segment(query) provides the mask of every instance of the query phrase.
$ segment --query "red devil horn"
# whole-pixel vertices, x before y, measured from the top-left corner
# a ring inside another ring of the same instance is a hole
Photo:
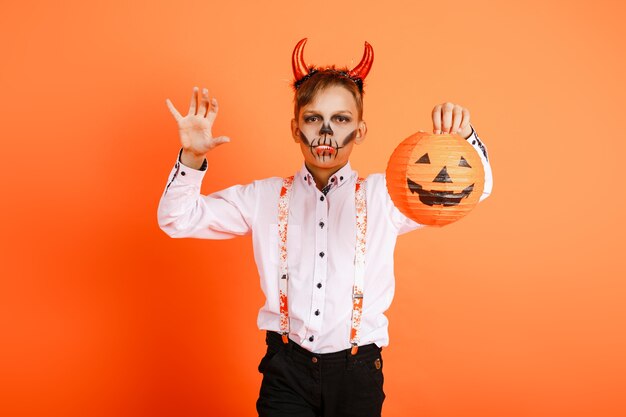
[[[349,76],[352,78],[358,78],[364,80],[371,68],[373,61],[373,48],[366,40],[364,53],[361,61],[356,67],[349,72]]]
[[[294,49],[292,57],[292,64],[294,76],[296,81],[297,81],[304,77],[309,72],[306,64],[304,60],[303,53],[304,47],[307,41],[307,38],[304,38],[298,42]]]

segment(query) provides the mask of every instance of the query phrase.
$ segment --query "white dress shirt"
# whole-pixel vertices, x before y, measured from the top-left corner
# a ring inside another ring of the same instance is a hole
[[[290,339],[314,353],[329,353],[349,348],[356,232],[355,213],[355,185],[357,174],[348,163],[331,177],[324,193],[317,189],[314,179],[304,165],[295,175],[289,207],[288,248]],[[170,237],[191,237],[211,239],[225,239],[252,233],[254,255],[266,301],[259,311],[257,323],[260,329],[279,331],[279,288],[278,201],[283,179],[276,177],[255,181],[247,185],[236,185],[206,196],[200,194],[200,186],[206,170],[196,170],[185,166],[178,160],[174,167],[158,208],[158,224]],[[375,343],[381,347],[388,345],[388,321],[384,313],[392,302],[395,287],[393,257],[397,236],[423,226],[404,216],[394,205],[387,191],[384,174],[372,174],[366,179],[367,223],[364,293],[360,345]],[[468,139],[481,157],[485,170],[485,185],[481,201],[491,193],[492,177],[486,150],[474,132]]]

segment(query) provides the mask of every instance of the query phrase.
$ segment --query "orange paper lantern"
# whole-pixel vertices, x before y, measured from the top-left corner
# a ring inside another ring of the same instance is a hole
[[[478,202],[484,187],[484,169],[477,151],[465,140],[458,135],[444,134],[435,135],[423,132],[419,132],[404,140],[394,151],[389,160],[386,172],[387,188],[394,203],[402,213],[420,224],[442,226],[453,222],[465,216]]]

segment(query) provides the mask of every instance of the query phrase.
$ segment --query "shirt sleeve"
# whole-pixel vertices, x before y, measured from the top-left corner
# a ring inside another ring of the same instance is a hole
[[[395,205],[389,194],[387,186],[386,177],[384,174],[374,174],[368,178],[368,187],[370,186],[370,178],[377,180],[380,175],[381,181],[372,181],[371,182],[374,187],[374,192],[381,192],[384,196],[384,210],[386,214],[388,212],[389,220],[397,231],[398,235],[403,234],[425,226],[418,223],[404,215]]]
[[[201,184],[207,167],[206,159],[199,171],[184,165],[178,159],[170,174],[170,178],[160,199],[157,213],[158,223],[161,229],[172,238],[191,237],[209,239],[226,239],[250,233],[257,202],[256,183],[245,185],[237,185],[209,195],[200,195]]]
[[[479,201],[482,201],[490,195],[492,191],[493,185],[493,179],[491,166],[489,160],[487,149],[483,142],[481,141],[476,132],[472,126],[472,133],[466,140],[474,147],[478,154],[480,158],[483,165],[485,175],[483,192],[481,196]]]

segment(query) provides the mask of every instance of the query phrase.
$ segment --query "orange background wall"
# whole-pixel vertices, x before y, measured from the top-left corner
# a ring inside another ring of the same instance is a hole
[[[291,111],[291,50],[299,38],[309,37],[305,57],[314,64],[352,64],[360,60],[364,39],[374,46],[376,59],[367,83],[365,117],[369,126],[368,140],[353,153],[353,165],[363,174],[382,171],[397,142],[419,129],[430,129],[431,106],[449,100],[469,107],[476,128],[489,147],[495,178],[494,194],[466,218],[445,228],[422,230],[400,238],[396,252],[397,294],[390,312],[391,345],[385,351],[385,416],[462,417],[626,416],[625,201],[624,197],[626,32],[624,4],[618,1],[434,2],[395,1],[233,2],[187,1],[173,3],[69,0],[53,6],[51,2],[6,2],[0,14],[0,137],[2,141],[0,324],[0,416],[252,416],[261,378],[255,369],[264,351],[264,336],[254,325],[262,299],[248,237],[227,241],[173,240],[157,229],[156,207],[179,148],[176,125],[165,105],[165,97],[186,110],[192,86],[207,86],[221,101],[215,133],[231,135],[232,143],[213,151],[203,193],[268,176],[291,174],[301,166],[301,155],[288,134]],[[237,297],[237,309],[226,310],[230,297]]]

